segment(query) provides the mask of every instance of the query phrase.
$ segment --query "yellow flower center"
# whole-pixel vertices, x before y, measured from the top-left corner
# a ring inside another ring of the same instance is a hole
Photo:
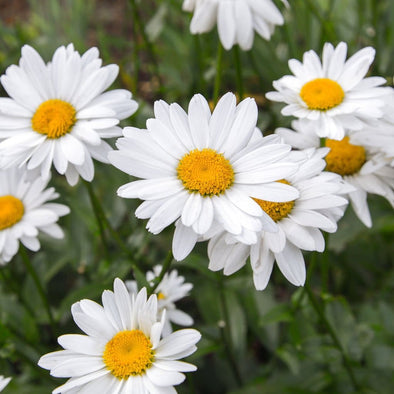
[[[150,368],[154,360],[154,353],[152,349],[152,345],[150,341],[141,330],[125,330],[117,333],[106,345],[103,355],[104,362],[108,370],[118,379],[128,379],[130,376],[141,375],[149,368]]]
[[[221,154],[212,149],[206,148],[202,150],[196,149],[183,156],[178,165],[177,170],[178,177],[182,182],[185,188],[191,192],[199,192],[203,197],[208,196],[219,195],[223,193],[233,184],[234,178],[234,171],[229,161]]]
[[[160,300],[164,299],[167,297],[161,292],[160,291],[157,295],[157,299]]]
[[[326,139],[325,146],[330,148],[330,152],[326,155],[325,159],[327,164],[325,170],[337,173],[343,176],[346,175],[351,175],[358,172],[366,161],[366,155],[364,147],[349,143],[349,137],[346,137],[338,142],[338,140]]]
[[[47,135],[47,138],[56,139],[61,137],[70,132],[76,121],[76,109],[69,103],[59,99],[50,99],[40,104],[32,118],[32,129],[38,133]]]
[[[257,202],[260,207],[273,219],[273,221],[277,222],[286,217],[290,213],[294,206],[295,200],[290,201],[286,202],[274,202],[253,198],[253,200]],[[289,181],[283,180],[279,180],[278,182],[290,185]]]
[[[343,101],[345,94],[341,86],[337,82],[327,78],[318,78],[304,84],[300,92],[300,95],[302,99],[307,105],[309,109],[316,110],[328,110],[339,105]]]
[[[3,230],[7,228],[12,226],[21,220],[24,214],[24,206],[21,200],[11,195],[0,196],[0,230]]]

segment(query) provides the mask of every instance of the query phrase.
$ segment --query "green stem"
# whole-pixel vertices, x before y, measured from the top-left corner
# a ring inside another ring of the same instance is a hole
[[[101,205],[97,198],[95,194],[92,186],[90,182],[84,180],[84,183],[88,191],[89,196],[93,210],[99,229],[100,236],[104,249],[107,261],[109,261],[108,248],[109,248],[107,238],[105,232],[105,217],[102,210]]]
[[[213,101],[214,104],[216,105],[219,95],[221,81],[223,65],[223,48],[221,43],[220,40],[218,44],[217,55],[216,72],[214,84]]]
[[[144,24],[142,22],[142,18],[139,13],[138,7],[135,0],[129,0],[130,5],[132,10],[132,14],[133,22],[137,27],[143,39],[146,48],[151,58],[154,71],[154,74],[158,80],[159,90],[161,90],[163,86],[161,82],[161,78],[159,68],[159,63],[158,63],[155,49],[153,45],[148,38],[146,33]]]
[[[133,94],[137,94],[138,96],[138,86],[139,76],[140,64],[139,47],[136,24],[138,23],[136,19],[137,17],[136,13],[134,12],[134,8],[132,8],[132,20],[133,18],[132,27],[132,32],[133,36],[132,40],[133,44],[132,56],[133,68]]]
[[[90,199],[100,228],[100,233],[104,237],[102,238],[106,240],[104,231],[107,229],[121,250],[125,254],[129,257],[129,262],[131,266],[135,276],[141,284],[149,289],[149,284],[146,279],[145,276],[135,263],[134,258],[134,252],[129,249],[124,243],[117,232],[112,226],[107,217],[99,200],[95,194],[92,186],[90,182],[85,181],[85,184],[88,190]],[[106,249],[108,253],[108,249],[106,248]]]
[[[11,293],[15,294],[19,302],[23,305],[26,310],[31,316],[31,317],[35,318],[35,314],[31,306],[27,303],[25,301],[22,296],[20,289],[20,288],[21,287],[14,283],[14,281],[11,274],[10,276],[6,270],[6,267],[1,267],[0,270],[0,277],[2,278],[2,282]]]
[[[168,253],[166,258],[162,265],[162,268],[158,277],[156,278],[155,279],[153,284],[150,288],[149,292],[151,293],[149,294],[153,294],[157,287],[159,285],[163,278],[166,273],[169,269],[173,260],[173,255],[171,249]]]
[[[326,15],[323,15],[323,13],[319,6],[318,6],[314,0],[307,0],[307,1],[309,8],[312,12],[317,18],[321,24],[324,35],[323,37],[323,41],[327,41],[334,42],[336,41],[336,34],[332,24],[329,20]]]
[[[244,91],[242,73],[242,69],[241,58],[239,48],[237,44],[233,48],[234,58],[236,73],[236,84],[238,96],[240,101],[243,100],[244,95]]]
[[[329,249],[328,251],[329,243],[329,235],[328,233],[324,233],[325,245],[325,249],[322,255],[321,262],[321,283],[322,293],[324,293],[328,291],[329,279]]]
[[[348,357],[341,343],[332,326],[326,317],[312,290],[310,289],[308,284],[305,284],[305,290],[311,303],[312,307],[313,307],[330,336],[334,344],[337,348],[341,354],[342,358],[343,364],[354,387],[355,391],[358,392],[360,388],[355,378],[350,359]]]
[[[235,378],[239,387],[243,387],[243,382],[239,368],[237,362],[235,358],[234,353],[229,315],[225,294],[223,279],[223,277],[220,273],[219,280],[219,295],[221,307],[223,315],[223,320],[224,324],[219,326],[224,344],[225,351],[230,365],[234,373]]]
[[[196,72],[194,73],[197,77],[197,81],[195,83],[196,91],[202,93],[204,93],[205,87],[205,83],[203,73],[203,67],[204,69],[203,62],[204,57],[203,55],[200,41],[200,37],[197,33],[193,35],[194,39],[194,47],[193,66],[194,64],[198,67],[197,68]]]
[[[307,268],[307,271],[305,283],[310,283],[310,279],[314,270],[315,269],[318,255],[318,252],[314,251],[311,253],[311,257]],[[302,303],[303,300],[305,295],[306,290],[304,284],[304,286],[299,297],[296,301],[294,305],[294,311],[297,311]]]
[[[37,273],[34,268],[31,262],[27,252],[25,248],[21,245],[19,250],[19,254],[20,254],[23,262],[27,270],[31,276],[35,284],[39,294],[41,298],[47,313],[52,331],[52,334],[55,335],[56,329],[55,322],[48,300],[46,293],[42,284],[41,283]]]

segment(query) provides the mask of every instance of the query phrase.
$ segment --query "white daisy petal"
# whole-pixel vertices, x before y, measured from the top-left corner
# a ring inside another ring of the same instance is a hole
[[[190,27],[191,34],[198,34],[208,32],[217,24],[218,33],[222,44],[225,49],[230,49],[234,44],[239,44],[243,50],[249,50],[252,46],[253,42],[254,30],[265,39],[269,40],[275,26],[283,24],[283,16],[271,0],[258,1],[252,0],[245,1],[241,0],[225,1],[219,0],[183,0],[183,8],[185,11],[194,12]]]

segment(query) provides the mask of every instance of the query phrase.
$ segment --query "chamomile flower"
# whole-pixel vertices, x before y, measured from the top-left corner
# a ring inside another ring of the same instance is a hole
[[[143,179],[125,184],[118,189],[118,196],[126,198],[138,198],[145,200],[136,211],[136,217],[143,219],[151,218],[146,225],[149,231],[156,234],[175,221],[176,225],[172,248],[175,259],[182,260],[190,253],[200,236],[209,231],[214,222],[232,234],[241,237],[247,233],[252,236],[263,227],[269,231],[276,231],[275,224],[250,196],[277,202],[288,201],[298,197],[298,192],[293,187],[275,182],[297,171],[298,164],[286,159],[291,147],[282,143],[277,136],[269,137],[256,136],[257,107],[253,99],[247,98],[237,105],[234,94],[228,93],[220,99],[212,115],[206,100],[200,95],[195,95],[190,102],[187,115],[177,103],[169,105],[163,101],[156,101],[154,108],[156,118],[147,120],[147,130],[124,128],[124,138],[119,138],[116,144],[119,151],[110,152],[109,159],[114,166],[129,174]]]
[[[121,135],[121,129],[117,126],[120,120],[126,118],[136,111],[137,103],[131,99],[131,93],[121,89],[104,92],[114,81],[118,73],[118,66],[114,64],[102,67],[97,48],[91,48],[81,56],[71,45],[59,47],[54,54],[51,62],[45,64],[39,54],[31,47],[27,45],[23,46],[19,66],[13,65],[7,68],[6,73],[1,78],[1,83],[11,98],[0,98],[0,157],[0,167],[6,168],[27,162],[27,169],[39,169],[44,179],[48,176],[52,163],[60,174],[64,174],[71,185],[76,184],[80,175],[84,180],[91,181],[94,175],[93,158],[107,164],[107,153],[112,149],[103,139]]]
[[[349,198],[354,211],[360,220],[368,227],[372,227],[372,221],[367,201],[367,197],[368,193],[380,195],[388,200],[393,207],[394,205],[394,169],[385,157],[380,152],[379,146],[375,143],[371,149],[370,139],[371,135],[363,130],[352,132],[339,141],[331,139],[325,139],[324,145],[331,149],[325,158],[327,164],[326,170],[340,174],[346,183],[355,189],[348,193]],[[304,149],[308,146],[320,146],[320,141],[313,129],[313,125],[309,122],[298,121],[291,124],[294,130],[282,128],[275,130],[283,139],[294,147]],[[376,143],[385,141],[377,138]],[[382,145],[382,149],[386,148]]]
[[[331,43],[326,43],[323,48],[322,61],[312,49],[304,54],[302,63],[295,59],[289,60],[289,67],[295,76],[287,75],[274,82],[273,85],[277,92],[268,92],[266,97],[274,101],[284,102],[288,104],[282,109],[282,114],[310,120],[314,122],[315,131],[319,137],[327,137],[331,139],[342,140],[345,135],[345,130],[360,130],[370,121],[383,116],[384,97],[389,93],[388,88],[380,87],[387,81],[381,77],[365,77],[375,56],[375,49],[368,47],[362,49],[346,60],[347,44],[341,41],[335,49]]]
[[[40,250],[40,243],[37,237],[40,231],[54,238],[63,238],[64,235],[62,230],[56,223],[60,217],[69,213],[69,208],[65,205],[49,202],[59,196],[52,187],[47,189],[46,188],[48,180],[43,180],[40,176],[33,179],[28,179],[26,169],[23,167],[0,170],[0,265],[8,263],[17,252],[19,247],[19,241],[27,248],[34,251]]]
[[[220,40],[225,49],[229,50],[233,45],[238,44],[244,50],[250,50],[253,44],[255,30],[264,39],[269,40],[273,32],[276,25],[282,25],[284,21],[283,16],[271,0],[262,0],[258,1],[252,0],[184,0],[183,7],[184,11],[194,12],[190,27],[191,34],[200,34],[210,31],[217,22],[217,26]]]
[[[70,377],[68,381],[54,390],[53,393],[74,393],[78,392],[95,393],[149,394],[164,393],[175,393],[174,385],[184,382],[185,376],[182,372],[188,372],[197,370],[194,365],[178,360],[195,352],[197,343],[201,336],[197,330],[191,329],[179,330],[160,340],[165,316],[161,320],[157,320],[157,298],[154,294],[147,300],[146,288],[141,289],[139,293],[131,297],[124,283],[119,279],[114,280],[114,291],[105,290],[102,295],[103,307],[93,301],[85,299],[74,304],[71,311],[75,322],[87,335],[71,334],[60,336],[57,341],[65,349],[44,355],[40,359],[37,365],[51,371],[51,375],[57,377]]]
[[[166,336],[172,332],[171,322],[181,326],[191,326],[193,323],[193,318],[184,312],[176,308],[175,302],[187,296],[189,292],[193,287],[193,284],[189,283],[185,283],[185,279],[183,276],[179,275],[177,270],[172,270],[169,272],[165,273],[162,279],[154,290],[158,300],[158,314],[161,316],[165,308],[166,311],[166,318],[163,329],[163,336]],[[162,269],[162,265],[156,265],[153,270],[146,273],[146,278],[149,283],[153,283],[153,281],[159,277]],[[126,285],[128,289],[132,294],[138,292],[137,281],[126,281]]]
[[[7,377],[6,379],[3,375],[0,375],[0,392],[7,386],[11,379],[11,377]]]
[[[337,228],[336,221],[342,216],[348,200],[339,195],[343,190],[341,177],[337,174],[322,172],[325,166],[323,158],[327,153],[328,149],[322,148],[317,150],[310,149],[303,152],[307,156],[296,173],[281,181],[290,184],[299,190],[300,196],[296,199],[288,202],[274,203],[258,199],[255,200],[259,205],[277,224],[279,231],[275,233],[261,232],[256,243],[251,245],[235,242],[232,236],[225,232],[215,236],[209,242],[208,249],[209,261],[209,268],[214,271],[223,269],[225,275],[229,275],[240,269],[249,257],[253,271],[253,280],[257,290],[262,290],[267,286],[275,261],[283,274],[293,285],[300,286],[304,285],[306,274],[305,265],[302,250],[323,252],[324,248],[324,239],[320,230],[335,232]],[[293,152],[295,156],[302,152]]]

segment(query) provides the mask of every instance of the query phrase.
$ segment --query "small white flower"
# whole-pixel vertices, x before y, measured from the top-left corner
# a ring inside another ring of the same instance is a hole
[[[0,265],[4,264],[10,261],[17,252],[19,247],[19,240],[26,247],[31,250],[36,251],[40,249],[40,243],[37,237],[40,231],[54,238],[63,238],[64,235],[62,230],[56,223],[60,217],[69,213],[69,208],[65,205],[49,202],[59,196],[52,187],[45,189],[49,180],[43,180],[40,176],[35,179],[28,179],[25,167],[20,168],[13,168],[5,170],[0,170]]]
[[[363,223],[368,227],[372,227],[372,221],[367,201],[367,193],[380,195],[388,200],[393,207],[394,205],[394,168],[390,164],[381,151],[385,149],[384,140],[377,137],[373,147],[371,149],[371,133],[366,133],[364,128],[363,130],[353,132],[339,141],[328,139],[325,140],[325,146],[330,148],[330,152],[325,159],[327,163],[326,170],[334,172],[342,176],[345,182],[353,187],[353,191],[349,191],[348,195],[352,206],[356,214]],[[321,143],[315,132],[313,126],[310,122],[296,121],[291,124],[294,130],[282,128],[277,129],[276,133],[282,136],[286,142],[299,149],[303,149],[313,146],[318,147]],[[378,142],[383,143],[379,148]]]
[[[274,82],[273,85],[277,92],[269,92],[266,96],[271,100],[288,103],[282,110],[282,114],[310,120],[315,123],[315,131],[318,136],[339,140],[343,139],[345,135],[345,130],[360,130],[370,121],[382,117],[385,97],[389,92],[388,88],[380,87],[387,81],[381,77],[372,77],[364,78],[367,73],[375,55],[375,50],[370,47],[363,48],[346,61],[347,47],[346,43],[342,42],[335,48],[329,43],[324,44],[322,62],[312,49],[304,54],[302,63],[295,59],[289,60],[289,67],[295,76],[287,75]]]
[[[235,44],[239,44],[243,50],[250,50],[253,44],[255,30],[264,39],[269,40],[273,32],[276,25],[282,25],[284,21],[280,12],[271,0],[184,0],[183,9],[194,13],[190,27],[191,34],[200,34],[210,31],[217,22],[219,37],[224,48],[228,50]]]
[[[121,135],[121,130],[117,125],[121,119],[125,119],[137,110],[137,103],[131,99],[131,93],[125,90],[119,89],[103,93],[114,81],[118,73],[118,67],[114,64],[102,67],[97,48],[91,48],[81,56],[70,43],[66,48],[62,46],[57,49],[50,63],[46,64],[35,50],[27,45],[23,46],[19,66],[13,65],[7,68],[6,73],[1,78],[1,83],[11,98],[0,98],[0,141],[0,166],[6,168],[27,162],[27,169],[39,169],[44,179],[48,176],[52,163],[60,174],[64,174],[71,186],[77,183],[79,175],[88,182],[94,178],[94,167],[92,158],[108,164],[107,153],[112,149],[103,139]]]
[[[11,377],[7,377],[6,379],[3,375],[0,375],[0,392],[7,386],[11,379]]]
[[[179,360],[195,352],[196,348],[195,344],[200,340],[201,336],[197,330],[191,329],[179,330],[160,340],[165,317],[157,321],[157,299],[155,294],[148,298],[145,288],[131,297],[124,283],[119,279],[114,280],[114,291],[105,290],[102,295],[103,306],[86,299],[72,305],[72,313],[75,323],[88,335],[71,334],[60,336],[57,341],[65,350],[53,352],[42,356],[37,364],[41,367],[50,370],[52,376],[70,378],[65,384],[55,389],[52,393],[74,393],[79,392],[108,394],[113,393],[131,394],[140,393],[152,394],[161,393],[176,393],[173,386],[182,383],[185,378],[184,372],[196,371],[196,366]]]
[[[126,184],[118,188],[118,195],[125,198],[139,198],[145,200],[136,211],[136,217],[143,219],[149,218],[147,229],[156,235],[176,220],[176,226],[172,248],[175,259],[182,260],[190,253],[199,238],[210,230],[215,222],[237,237],[252,236],[263,227],[268,231],[276,231],[275,224],[250,196],[273,201],[288,201],[298,197],[298,192],[290,186],[275,182],[297,171],[298,164],[287,159],[290,149],[276,136],[262,137],[260,131],[256,132],[257,106],[253,99],[247,98],[237,105],[234,94],[228,93],[220,99],[212,115],[206,100],[200,95],[195,95],[190,102],[187,115],[177,103],[169,105],[163,101],[156,101],[154,108],[156,118],[147,120],[147,130],[124,128],[124,138],[119,138],[116,144],[119,151],[110,152],[109,159],[114,166],[129,174],[144,179]]]
[[[169,272],[165,273],[162,279],[154,291],[158,299],[158,315],[161,316],[165,308],[166,311],[166,318],[163,330],[163,335],[164,337],[172,332],[171,322],[182,326],[189,326],[193,324],[193,318],[184,312],[176,308],[175,302],[187,296],[189,292],[193,287],[193,284],[189,283],[185,283],[185,277],[178,275],[178,270],[172,270]],[[154,280],[159,277],[162,269],[162,265],[156,265],[153,270],[146,273],[146,278],[149,283],[153,283]],[[138,291],[137,282],[133,281],[126,281],[126,285],[130,293],[137,293]]]
[[[208,254],[210,259],[209,268],[215,271],[223,269],[225,275],[230,275],[241,268],[249,256],[253,272],[254,283],[257,290],[262,290],[267,286],[275,260],[283,274],[293,285],[300,286],[304,284],[306,275],[305,266],[302,250],[323,252],[324,248],[324,239],[320,231],[335,232],[337,228],[336,222],[343,214],[348,201],[339,195],[343,190],[341,178],[338,174],[322,172],[325,166],[323,158],[327,153],[328,149],[322,148],[317,150],[310,149],[303,152],[307,157],[300,166],[299,170],[281,182],[287,182],[299,190],[300,194],[296,200],[280,203],[274,203],[256,199],[261,208],[277,223],[279,231],[275,233],[261,232],[256,243],[251,245],[235,242],[232,236],[227,233],[221,233],[210,240],[208,247]],[[301,155],[301,152],[293,152],[294,155]]]

